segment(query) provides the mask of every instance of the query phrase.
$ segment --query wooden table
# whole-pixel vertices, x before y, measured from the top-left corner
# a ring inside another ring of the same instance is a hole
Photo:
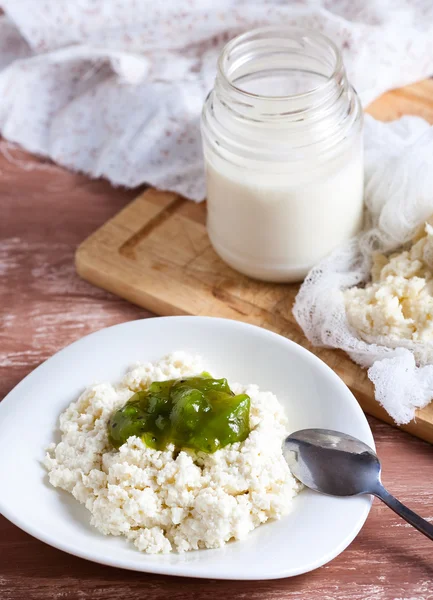
[[[115,189],[103,181],[94,181],[32,158],[20,151],[12,151],[7,157],[0,155],[0,271],[3,276],[0,285],[0,398],[9,392],[26,374],[59,349],[88,333],[113,324],[151,315],[145,311],[94,287],[79,279],[74,270],[74,250],[83,239],[137,195],[137,190]],[[110,568],[75,558],[39,542],[0,517],[0,600],[92,599],[147,600],[181,599],[310,600],[383,600],[391,599],[424,600],[433,599],[433,545],[376,500],[362,532],[346,551],[329,564],[307,575],[271,582],[230,582],[186,579],[142,574]],[[370,417],[370,422],[384,469],[384,482],[403,502],[433,521],[433,449],[429,445]]]

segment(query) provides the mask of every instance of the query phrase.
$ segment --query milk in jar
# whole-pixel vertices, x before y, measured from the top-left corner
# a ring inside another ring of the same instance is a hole
[[[356,234],[361,229],[363,213],[363,174],[362,111],[357,95],[347,80],[339,51],[330,40],[318,33],[298,29],[264,28],[240,36],[228,44],[221,55],[214,89],[207,98],[203,112],[202,129],[206,171],[208,210],[208,232],[213,247],[225,262],[242,273],[259,279],[278,282],[300,281],[310,269],[336,247]]]

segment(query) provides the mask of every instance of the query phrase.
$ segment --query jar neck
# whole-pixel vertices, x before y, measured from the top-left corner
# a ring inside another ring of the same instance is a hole
[[[339,50],[329,39],[318,33],[306,30],[270,27],[257,30],[241,35],[227,44],[219,58],[215,87],[216,95],[234,111],[248,118],[260,117],[264,120],[295,118],[311,115],[321,109],[335,105],[349,86]]]
[[[271,27],[256,30],[242,35],[228,43],[220,56],[214,90],[208,99],[204,112],[204,126],[209,128],[211,136],[222,137],[220,143],[235,153],[257,154],[257,141],[261,138],[269,140],[270,148],[261,148],[262,160],[274,160],[276,156],[306,155],[320,151],[325,152],[335,149],[347,136],[355,121],[361,121],[361,110],[357,96],[347,79],[340,53],[333,43],[321,34],[308,30]]]

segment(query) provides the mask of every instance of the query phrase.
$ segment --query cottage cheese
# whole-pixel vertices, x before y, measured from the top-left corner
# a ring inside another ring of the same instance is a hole
[[[423,233],[415,239],[411,249],[386,257],[380,254],[376,256],[372,271],[372,282],[364,288],[352,288],[345,292],[346,311],[349,322],[365,340],[371,342],[383,336],[397,341],[404,339],[419,342],[431,341],[433,337],[433,228],[427,223]]]
[[[256,385],[231,385],[235,393],[246,392],[251,398],[250,424],[252,432],[244,442],[232,444],[212,454],[198,453],[187,450],[176,453],[171,445],[163,452],[148,448],[138,437],[131,437],[117,452],[110,447],[107,436],[107,424],[112,412],[118,409],[137,391],[146,388],[151,382],[199,374],[206,368],[199,359],[178,351],[155,364],[139,365],[129,371],[117,387],[107,383],[90,386],[60,417],[61,443],[50,445],[45,460],[51,484],[69,492],[91,512],[91,524],[104,534],[123,535],[141,551],[152,553],[182,552],[202,548],[219,548],[230,540],[243,538],[252,530],[269,519],[278,519],[290,510],[292,499],[301,487],[291,474],[282,454],[282,441],[286,434],[286,420],[283,408],[272,393],[259,391]]]

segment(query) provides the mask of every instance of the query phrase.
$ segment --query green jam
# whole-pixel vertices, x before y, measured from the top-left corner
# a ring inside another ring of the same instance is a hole
[[[146,445],[154,449],[163,450],[171,443],[178,449],[185,448],[211,453],[232,443],[244,441],[250,433],[249,423],[250,399],[246,394],[235,395],[230,388],[226,379],[213,379],[207,372],[200,376],[152,383],[147,390],[135,393],[123,407],[113,414],[108,423],[109,442],[117,449],[132,436],[140,437]]]

